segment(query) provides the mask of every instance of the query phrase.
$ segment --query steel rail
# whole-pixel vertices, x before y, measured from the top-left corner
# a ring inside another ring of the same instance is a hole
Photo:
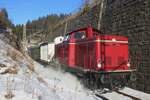
[[[116,91],[118,90],[114,91],[119,94],[121,94],[130,98],[133,100],[143,100],[141,99],[136,97],[125,93],[124,92]]]

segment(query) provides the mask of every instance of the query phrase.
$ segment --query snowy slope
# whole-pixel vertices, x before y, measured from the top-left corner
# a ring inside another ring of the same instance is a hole
[[[67,73],[64,73],[56,71],[50,68],[46,69],[41,65],[35,62],[26,55],[24,55],[0,39],[0,100],[7,100],[7,95],[8,97],[9,95],[12,100],[80,100],[84,99],[91,100],[95,100],[95,96],[87,94],[82,86],[78,80],[73,76]]]

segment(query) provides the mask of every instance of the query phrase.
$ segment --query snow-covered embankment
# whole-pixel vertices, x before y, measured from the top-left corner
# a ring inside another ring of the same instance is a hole
[[[49,67],[50,68],[43,68],[43,66],[35,62],[27,55],[25,55],[21,53],[17,50],[5,42],[1,39],[0,40],[0,100],[5,100],[9,99],[16,100],[84,100],[82,99],[91,100],[95,100],[95,96],[87,94],[84,89],[80,83],[76,78],[68,73],[64,73],[59,71],[56,71]]]

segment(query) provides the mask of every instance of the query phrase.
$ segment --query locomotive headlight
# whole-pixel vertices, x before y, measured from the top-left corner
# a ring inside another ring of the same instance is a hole
[[[128,60],[127,65],[127,67],[131,68],[130,67],[130,60]]]
[[[130,67],[130,63],[128,61],[127,66]]]
[[[97,67],[99,68],[103,67],[102,66],[101,60],[98,60],[97,63]]]
[[[114,42],[117,40],[114,38],[111,40]]]
[[[103,66],[101,65],[103,64],[99,63],[97,64],[98,68],[101,68]]]

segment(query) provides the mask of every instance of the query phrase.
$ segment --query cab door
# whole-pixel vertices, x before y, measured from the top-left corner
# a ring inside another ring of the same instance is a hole
[[[75,53],[76,51],[75,58],[75,62],[76,66],[81,67],[79,68],[84,68],[85,59],[86,47],[86,43],[87,45],[86,40],[86,32],[84,31],[78,31],[74,33],[75,45],[76,43],[75,48]]]

